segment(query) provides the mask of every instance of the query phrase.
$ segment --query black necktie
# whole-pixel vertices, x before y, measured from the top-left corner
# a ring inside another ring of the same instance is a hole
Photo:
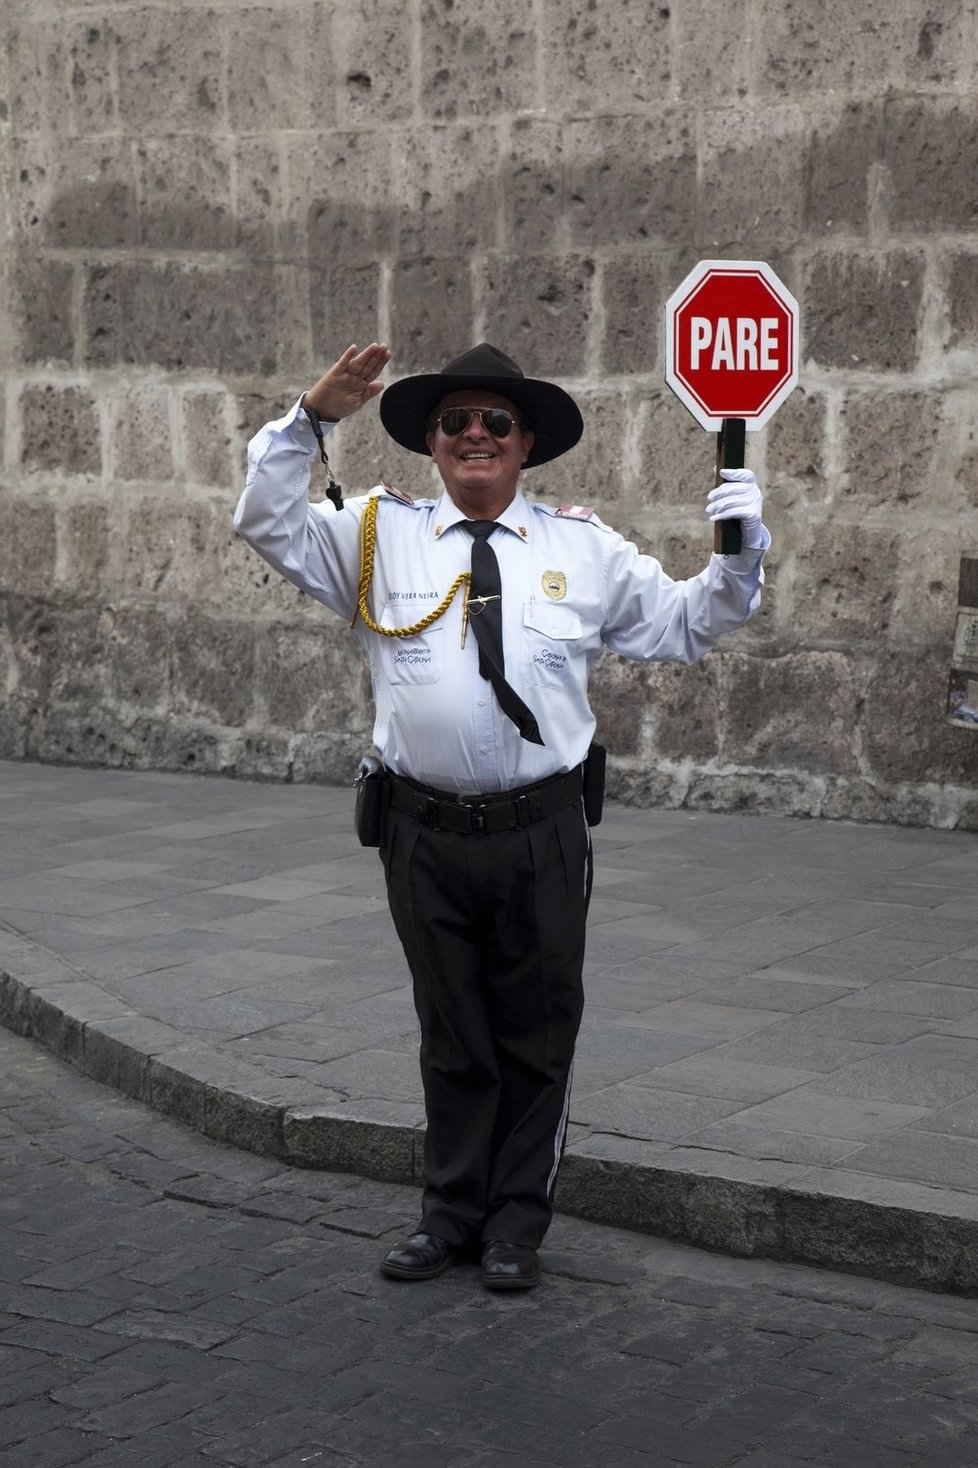
[[[496,521],[464,521],[460,522],[472,537],[471,580],[469,591],[469,612],[471,624],[479,647],[479,668],[481,676],[491,683],[503,712],[516,724],[522,737],[529,742],[543,745],[536,717],[506,680],[502,637],[501,578],[496,556],[487,539],[496,527]]]

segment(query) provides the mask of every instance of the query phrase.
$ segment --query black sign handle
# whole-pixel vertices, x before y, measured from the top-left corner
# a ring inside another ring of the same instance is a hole
[[[739,418],[725,418],[717,435],[716,484],[724,483],[719,472],[724,468],[743,468],[745,463],[746,433],[746,420]],[[714,522],[714,551],[721,554],[739,555],[742,545],[741,522],[738,518]]]

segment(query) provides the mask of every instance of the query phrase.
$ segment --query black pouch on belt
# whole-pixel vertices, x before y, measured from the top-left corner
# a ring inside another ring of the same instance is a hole
[[[591,743],[583,767],[583,801],[586,820],[589,827],[594,827],[601,823],[605,782],[606,748],[598,743]]]
[[[360,844],[366,847],[380,847],[382,840],[384,820],[387,802],[388,782],[382,762],[374,755],[364,755],[358,764],[355,777],[355,829]]]

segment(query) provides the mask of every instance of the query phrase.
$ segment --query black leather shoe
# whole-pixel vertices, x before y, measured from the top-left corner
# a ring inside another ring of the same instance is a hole
[[[501,1241],[490,1241],[485,1244],[481,1257],[482,1281],[486,1288],[500,1290],[528,1289],[538,1284],[540,1276],[540,1267],[537,1252],[532,1247]]]
[[[414,1234],[386,1254],[380,1265],[380,1272],[391,1278],[407,1280],[426,1280],[438,1277],[456,1262],[460,1251],[457,1247],[430,1233],[420,1232]]]

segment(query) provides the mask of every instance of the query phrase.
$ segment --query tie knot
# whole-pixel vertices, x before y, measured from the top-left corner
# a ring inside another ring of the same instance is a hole
[[[467,532],[475,538],[487,538],[493,531],[496,527],[497,522],[492,520],[463,520],[461,523]]]

